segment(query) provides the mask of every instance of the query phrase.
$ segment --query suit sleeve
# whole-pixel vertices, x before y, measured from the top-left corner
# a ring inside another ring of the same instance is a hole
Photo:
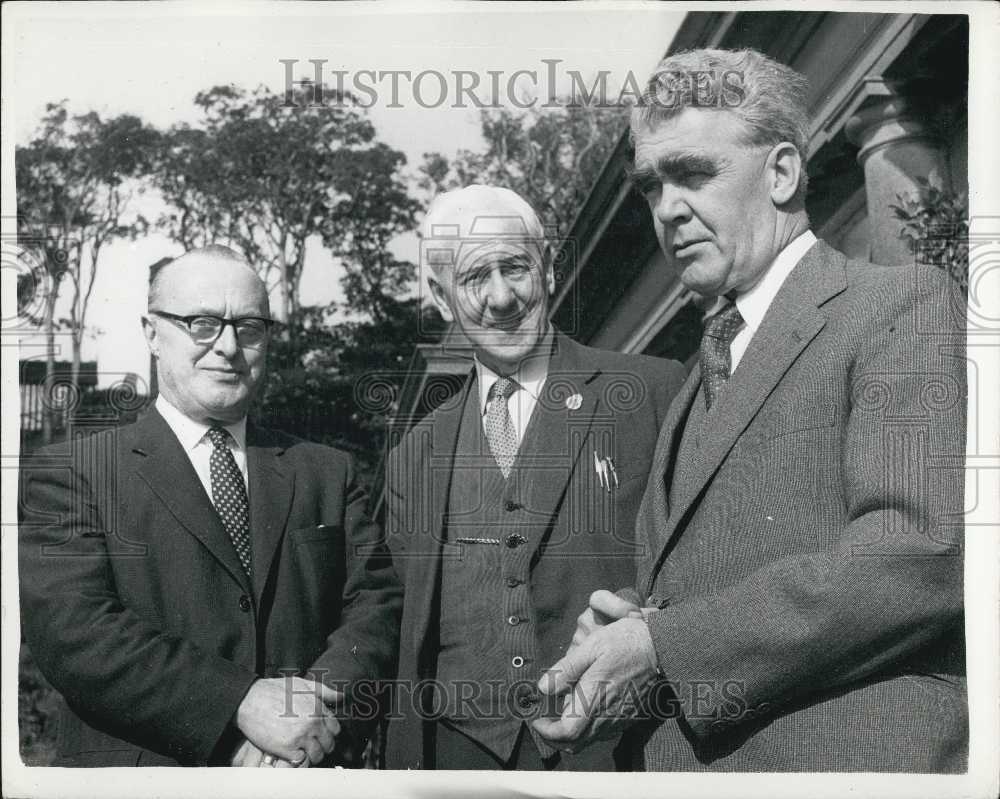
[[[965,416],[965,365],[962,337],[951,320],[939,287],[890,297],[874,324],[858,331],[858,348],[850,378],[851,403],[841,437],[840,476],[847,515],[837,546],[824,551],[779,558],[721,592],[671,605],[648,618],[660,667],[673,687],[683,715],[695,737],[703,738],[790,703],[860,681],[914,654],[963,623],[962,511]]]
[[[396,576],[388,549],[377,525],[366,514],[367,494],[355,479],[353,464],[348,460],[345,476],[345,502],[344,523],[348,566],[343,599],[344,605],[340,623],[327,639],[327,648],[310,669],[311,675],[336,687],[359,680],[391,679],[395,672],[398,646],[399,622],[402,604],[402,588]]]
[[[124,551],[121,539],[102,516],[95,495],[97,488],[79,470],[62,467],[28,467],[22,470],[24,504],[20,544],[20,585],[23,634],[39,666],[75,712],[88,723],[119,738],[178,759],[206,762],[224,733],[256,675],[181,638],[163,634],[123,604],[116,590],[112,558],[137,556],[134,551]]]

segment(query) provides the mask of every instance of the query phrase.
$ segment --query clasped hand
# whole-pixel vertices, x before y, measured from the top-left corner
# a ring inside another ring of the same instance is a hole
[[[591,595],[590,606],[578,618],[577,628],[567,654],[545,672],[539,681],[539,690],[544,694],[565,697],[560,718],[537,718],[532,723],[535,730],[554,747],[575,753],[594,740],[619,736],[626,726],[639,717],[642,702],[657,678],[657,659],[651,636],[643,616],[654,609],[640,607],[608,591],[598,591]]]
[[[236,725],[246,737],[234,753],[232,766],[251,766],[272,765],[276,767],[308,766],[320,763],[335,747],[335,737],[340,733],[340,725],[331,708],[344,700],[343,694],[317,681],[296,677],[280,677],[255,681],[237,710]]]

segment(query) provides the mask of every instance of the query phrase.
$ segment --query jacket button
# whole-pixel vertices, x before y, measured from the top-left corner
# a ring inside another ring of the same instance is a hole
[[[518,625],[521,621],[520,617],[516,615],[512,615],[508,617],[507,621],[509,625],[514,626]]]
[[[252,603],[250,597],[244,594],[240,596],[239,601],[239,606],[241,610],[245,612],[249,612],[252,608]]]
[[[506,578],[506,585],[511,588],[519,586],[523,582],[519,578],[511,576]]]
[[[521,505],[514,501],[508,500],[505,504],[505,511],[512,512],[520,509]]]
[[[527,542],[524,536],[517,534],[509,534],[505,540],[506,546],[513,549]]]

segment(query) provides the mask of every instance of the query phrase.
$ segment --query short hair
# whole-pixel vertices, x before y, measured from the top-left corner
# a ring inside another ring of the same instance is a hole
[[[515,217],[523,222],[525,238],[537,243],[541,262],[545,267],[549,254],[544,228],[539,216],[532,206],[515,191],[502,187],[479,184],[471,184],[465,187],[440,193],[431,202],[421,224],[422,259],[437,273],[442,266],[453,263],[458,251],[448,243],[452,242],[459,247],[467,240],[487,239],[496,229],[495,224]],[[474,211],[474,220],[467,230],[462,230],[456,218]]]
[[[804,76],[790,67],[751,49],[732,50],[707,48],[686,51],[668,56],[659,63],[650,79],[640,100],[632,110],[630,124],[630,140],[634,148],[639,131],[671,118],[689,106],[710,112],[730,112],[740,119],[747,131],[747,144],[754,146],[771,146],[788,141],[796,147],[802,159],[802,168],[797,193],[803,198],[807,184],[806,165],[809,132],[808,97],[808,81]],[[708,71],[716,75],[739,74],[742,79],[742,94],[739,102],[731,104],[706,105],[692,100],[692,80],[677,82],[670,79],[678,74],[689,75]],[[671,102],[664,102],[663,95],[669,93]]]
[[[248,260],[241,254],[230,248],[223,245],[213,243],[203,247],[193,249],[176,258],[164,258],[152,265],[149,272],[149,282],[147,298],[147,308],[155,308],[168,266],[191,256],[206,256],[220,260],[235,262],[245,265],[248,270],[254,271]]]

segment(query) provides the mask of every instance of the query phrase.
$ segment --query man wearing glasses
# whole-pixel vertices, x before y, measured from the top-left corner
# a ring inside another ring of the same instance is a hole
[[[226,248],[215,246],[187,253],[151,275],[145,335],[156,364],[159,390],[154,409],[132,425],[44,450],[24,464],[20,570],[23,633],[41,669],[66,700],[59,741],[59,766],[169,765],[316,765],[329,762],[341,729],[332,709],[344,697],[334,686],[389,667],[382,626],[392,621],[399,602],[388,589],[361,609],[341,606],[364,568],[376,594],[382,584],[377,559],[355,567],[355,554],[378,536],[364,518],[364,495],[354,482],[350,458],[338,451],[253,426],[246,412],[263,378],[271,327],[265,286],[246,261]]]

